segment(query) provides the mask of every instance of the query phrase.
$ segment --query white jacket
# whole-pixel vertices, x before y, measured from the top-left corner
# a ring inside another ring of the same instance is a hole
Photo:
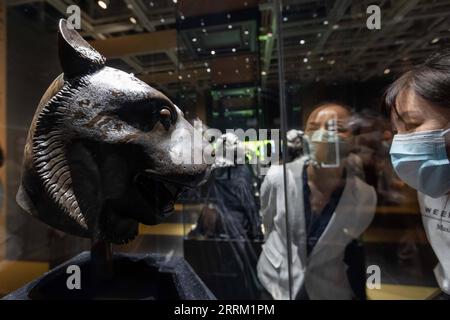
[[[301,158],[286,165],[289,221],[292,243],[292,298],[294,298],[304,284],[310,299],[351,299],[353,295],[346,273],[346,266],[343,261],[345,248],[353,239],[357,238],[364,232],[371,222],[375,213],[376,201],[376,194],[374,188],[370,186],[354,175],[348,173],[342,196],[330,221],[308,258],[306,250],[306,238],[303,196],[303,182],[302,177],[305,158]],[[273,166],[268,172],[261,188],[261,213],[265,229],[266,239],[257,267],[258,277],[262,284],[274,299],[289,299],[289,285],[287,259],[287,246],[285,222],[285,205],[282,166]]]

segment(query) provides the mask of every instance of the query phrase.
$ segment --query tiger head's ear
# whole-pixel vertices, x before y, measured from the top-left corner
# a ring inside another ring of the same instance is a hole
[[[58,41],[59,49],[59,58],[64,74],[64,79],[69,79],[89,74],[104,67],[105,65],[105,58],[97,51],[85,41],[75,29],[69,28],[66,20],[61,19],[59,23]]]

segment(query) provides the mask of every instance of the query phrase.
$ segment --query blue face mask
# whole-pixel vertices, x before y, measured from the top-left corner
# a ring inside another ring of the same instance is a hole
[[[390,149],[391,161],[395,171],[401,179],[413,188],[425,194],[434,198],[440,197],[446,194],[450,191],[450,162],[447,155],[444,135],[450,132],[450,129],[442,130],[443,129],[406,134],[399,134],[395,135]]]

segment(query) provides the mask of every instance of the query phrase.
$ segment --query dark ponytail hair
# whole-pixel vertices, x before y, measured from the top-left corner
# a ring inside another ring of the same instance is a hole
[[[390,113],[393,109],[398,114],[396,107],[396,102],[398,95],[408,89],[410,89],[420,97],[434,105],[447,108],[450,108],[450,48],[437,52],[429,57],[423,64],[416,66],[411,70],[405,73],[396,80],[385,92],[383,102],[383,109]]]

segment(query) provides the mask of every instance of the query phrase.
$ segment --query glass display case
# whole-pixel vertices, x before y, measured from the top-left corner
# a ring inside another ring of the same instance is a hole
[[[447,298],[445,249],[445,220],[441,221],[437,241],[428,221],[428,198],[406,182],[391,158],[392,142],[415,130],[398,130],[392,106],[411,83],[400,84],[393,100],[385,90],[405,72],[418,69],[434,51],[444,51],[450,39],[450,0],[423,1],[281,0],[153,0],[78,1],[53,0],[49,1],[0,1],[0,207],[0,297],[38,299],[61,297],[71,291],[66,298],[90,298],[94,295],[66,288],[68,266],[81,266],[81,278],[89,282],[116,281],[117,287],[99,290],[101,297],[131,299],[350,300]],[[67,161],[73,193],[68,193],[62,162]],[[56,151],[68,152],[62,161]]]

